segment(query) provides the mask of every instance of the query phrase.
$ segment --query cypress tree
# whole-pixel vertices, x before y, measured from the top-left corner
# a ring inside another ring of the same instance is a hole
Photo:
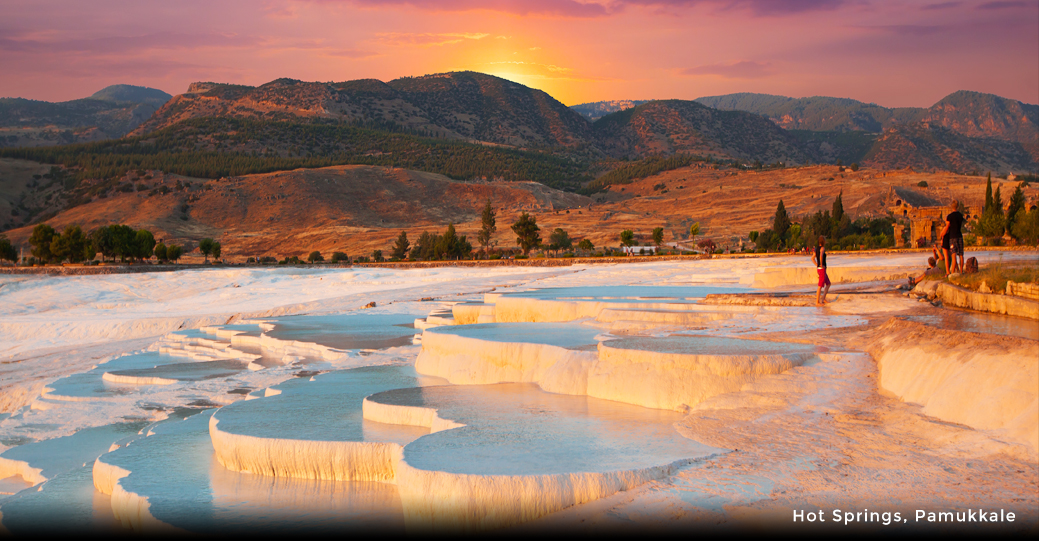
[[[791,223],[782,200],[780,200],[778,204],[774,219],[773,230],[776,237],[782,239],[791,225]]]
[[[988,177],[986,189],[985,201],[983,209],[983,213],[989,211],[993,204],[993,196],[991,178],[991,172],[989,172]]]
[[[482,226],[477,238],[478,242],[485,252],[490,243],[491,238],[496,229],[496,222],[495,213],[492,207],[489,199],[488,199],[482,213]]]
[[[1020,183],[1016,188],[1010,199],[1010,204],[1006,216],[1006,230],[1013,235],[1012,228],[1014,223],[1018,217],[1017,215],[1019,211],[1023,209],[1025,205],[1025,200]]]

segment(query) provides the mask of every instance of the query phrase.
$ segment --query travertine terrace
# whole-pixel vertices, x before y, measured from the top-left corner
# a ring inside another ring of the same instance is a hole
[[[0,524],[12,533],[68,528],[95,531],[187,532],[376,530],[409,532],[680,530],[782,528],[806,532],[839,526],[792,522],[795,510],[899,512],[898,531],[939,531],[949,526],[914,520],[916,510],[954,511],[981,506],[1015,513],[1016,519],[971,532],[1031,531],[1037,526],[1035,486],[1039,475],[1039,336],[1032,319],[946,310],[893,287],[912,267],[911,256],[832,256],[835,284],[826,308],[801,301],[815,292],[801,277],[804,258],[699,261],[564,268],[209,271],[198,276],[208,287],[183,290],[177,273],[154,277],[143,297],[119,288],[125,276],[16,278],[3,284],[9,300],[56,291],[72,280],[96,279],[95,291],[64,305],[65,322],[39,317],[47,303],[4,314],[11,374],[0,419]],[[98,291],[120,308],[97,320]],[[53,527],[41,523],[57,505],[69,509]],[[233,290],[237,301],[229,314],[215,307]],[[879,532],[882,525],[860,520],[848,528]],[[106,338],[113,326],[128,333],[122,342]],[[1003,257],[1034,259],[1033,253],[1013,252]],[[279,291],[284,303],[271,303],[270,291]]]

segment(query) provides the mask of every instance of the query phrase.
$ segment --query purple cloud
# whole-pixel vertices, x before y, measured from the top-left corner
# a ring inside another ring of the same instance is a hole
[[[876,25],[874,26],[854,26],[852,27],[867,30],[874,30],[886,33],[902,36],[927,36],[955,29],[951,26],[943,25]]]
[[[0,51],[15,52],[60,54],[77,53],[111,54],[156,49],[172,50],[183,49],[195,49],[205,47],[252,47],[262,42],[259,38],[244,36],[213,34],[184,34],[164,32],[137,36],[122,36],[86,39],[51,41],[0,37]]]
[[[849,3],[849,0],[622,0],[617,4],[637,5],[662,8],[671,7],[691,7],[699,5],[713,6],[721,11],[740,10],[750,11],[753,15],[766,17],[791,15],[817,11],[831,11]]]
[[[737,61],[739,62],[704,65],[683,69],[678,72],[682,75],[713,75],[728,79],[750,79],[767,77],[772,74],[771,64],[766,62],[750,61]]]
[[[389,5],[403,6],[432,11],[465,11],[484,10],[501,12],[524,16],[531,15],[589,18],[606,16],[622,12],[629,6],[636,6],[656,8],[687,8],[702,5],[712,6],[721,11],[746,10],[757,16],[782,16],[817,11],[831,11],[852,2],[860,3],[866,0],[603,0],[583,3],[572,0],[309,0],[316,3],[348,3],[376,8]]]
[[[962,5],[963,2],[954,1],[950,2],[945,2],[929,4],[925,5],[920,8],[923,10],[942,10],[956,7]]]
[[[313,2],[329,4],[347,2],[352,4],[378,8],[391,5],[411,7],[424,10],[453,12],[483,10],[503,12],[518,15],[537,15],[582,18],[600,17],[609,14],[608,6],[597,3],[583,3],[572,0],[309,0]]]
[[[997,10],[1011,8],[1027,7],[1037,5],[1033,2],[1019,1],[991,1],[978,6],[977,9],[984,10]]]

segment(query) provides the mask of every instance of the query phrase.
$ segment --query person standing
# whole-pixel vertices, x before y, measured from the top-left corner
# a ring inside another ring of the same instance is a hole
[[[959,202],[955,200],[950,203],[950,213],[946,216],[945,225],[942,231],[943,238],[948,238],[947,242],[943,242],[943,250],[945,254],[946,273],[951,274],[954,272],[962,272],[964,268],[964,255],[962,229],[962,225],[964,221],[964,216],[958,210]]]
[[[819,236],[817,245],[814,250],[813,261],[816,265],[819,279],[817,290],[817,305],[826,305],[826,296],[830,287],[831,283],[826,271],[826,265],[825,236]]]

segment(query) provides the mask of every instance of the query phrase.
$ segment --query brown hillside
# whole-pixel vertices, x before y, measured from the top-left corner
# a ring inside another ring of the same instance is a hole
[[[975,92],[960,91],[947,96],[925,111],[920,117],[921,121],[940,126],[969,137],[997,139],[1019,143],[1035,162],[1039,162],[1039,106],[1002,98],[994,95]]]
[[[175,97],[131,134],[143,135],[187,119],[207,117],[224,117],[305,122],[327,120],[380,127],[395,127],[435,136],[522,147],[573,146],[590,142],[591,126],[585,119],[544,92],[493,76],[471,72],[461,72],[398,79],[387,83],[371,79],[336,83],[306,82],[289,79],[279,79],[258,87],[210,83],[193,83],[187,93]]]
[[[228,254],[267,255],[304,254],[312,250],[328,251],[341,250],[356,254],[386,247],[401,229],[418,230],[442,228],[448,224],[477,221],[487,199],[501,212],[526,211],[537,213],[589,204],[591,199],[529,182],[456,182],[440,175],[393,168],[361,166],[343,166],[227,178],[210,181],[151,172],[154,179],[133,179],[146,187],[144,191],[124,193],[93,201],[62,213],[47,222],[58,230],[75,223],[88,231],[105,224],[120,223],[151,230],[158,239],[194,247],[202,237],[219,238]],[[26,242],[32,228],[26,227],[6,232],[16,244]],[[149,195],[154,188],[169,187],[170,193]],[[188,187],[177,190],[178,183]]]
[[[594,200],[531,183],[455,182],[438,175],[391,168],[346,166],[239,177],[210,181],[156,174],[144,191],[100,199],[65,212],[47,222],[59,230],[74,223],[88,230],[115,222],[151,229],[157,237],[193,248],[201,237],[212,237],[222,242],[229,261],[243,261],[247,256],[304,256],[313,250],[361,255],[376,249],[387,251],[401,230],[407,231],[413,243],[423,231],[443,231],[448,223],[455,223],[459,233],[473,240],[480,226],[480,211],[488,198],[496,210],[498,229],[494,239],[499,247],[515,246],[515,236],[508,227],[525,211],[535,215],[545,239],[554,228],[563,227],[575,239],[588,238],[597,246],[618,246],[620,230],[631,229],[648,245],[652,228],[664,226],[666,242],[686,240],[689,224],[699,221],[703,238],[711,238],[720,246],[736,246],[751,231],[769,228],[780,198],[793,218],[831,208],[835,196],[843,191],[844,208],[853,218],[886,216],[893,189],[946,203],[954,197],[977,210],[984,197],[985,178],[943,173],[917,173],[910,170],[841,172],[834,166],[818,166],[757,172],[691,167],[666,172],[596,195]],[[25,243],[32,229],[27,227],[6,232],[16,244]],[[154,187],[175,187],[178,181],[188,188],[163,195],[147,195]],[[1003,201],[1008,201],[1016,182],[1002,182]],[[1024,189],[1029,202],[1039,200],[1039,191],[1035,186]],[[916,186],[926,180],[927,188]]]
[[[751,161],[759,159],[767,163],[780,162],[801,164],[812,161],[791,135],[762,116],[740,111],[723,111],[707,107],[692,101],[676,100],[650,101],[628,110],[602,117],[594,124],[597,140],[606,153],[616,157],[634,157],[657,154],[683,153]]]
[[[892,127],[879,136],[873,146],[863,158],[863,162],[873,167],[887,169],[911,167],[917,169],[933,169],[959,171],[1012,171],[1021,172],[1036,171],[1037,163],[1020,142],[984,137],[969,137],[945,127],[925,122],[916,122]]]

